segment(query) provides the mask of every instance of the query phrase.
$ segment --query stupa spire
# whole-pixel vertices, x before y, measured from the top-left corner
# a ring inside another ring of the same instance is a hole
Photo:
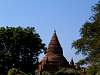
[[[56,30],[54,28],[54,33],[56,33]]]
[[[58,54],[63,54],[63,51],[58,39],[56,32],[56,30],[54,30],[54,32],[49,44],[46,52],[52,52]]]
[[[74,65],[73,57],[70,62],[70,65]]]

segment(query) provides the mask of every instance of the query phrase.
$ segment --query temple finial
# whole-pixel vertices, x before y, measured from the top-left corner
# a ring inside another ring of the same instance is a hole
[[[73,57],[70,62],[71,65],[74,65]]]
[[[63,54],[63,51],[58,39],[56,32],[56,30],[54,30],[52,37],[49,43],[48,47],[46,51],[47,53],[50,52],[57,54]]]
[[[54,33],[56,33],[56,30],[54,28]]]

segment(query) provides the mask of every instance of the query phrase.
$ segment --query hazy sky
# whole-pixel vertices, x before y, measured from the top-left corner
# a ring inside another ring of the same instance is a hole
[[[91,6],[95,4],[98,0],[0,0],[0,26],[20,26],[24,27],[31,26],[35,27],[37,32],[39,33],[44,43],[48,44],[52,36],[54,29],[56,29],[57,34],[62,47],[64,52],[64,56],[69,60],[73,57],[74,61],[78,61],[78,60],[83,57],[81,55],[77,56],[75,54],[74,55],[75,51],[72,47],[71,49],[72,43],[72,42],[80,37],[80,35],[79,30],[86,21],[88,21],[88,20],[91,15]],[[42,56],[43,55],[39,56],[42,57]]]

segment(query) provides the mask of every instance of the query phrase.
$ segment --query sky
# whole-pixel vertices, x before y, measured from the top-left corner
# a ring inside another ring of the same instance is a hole
[[[43,41],[46,45],[47,47],[50,40],[55,29],[57,34],[57,35],[61,45],[62,46],[64,55],[69,62],[73,57],[73,59],[76,62],[81,59],[84,58],[82,55],[75,55],[75,51],[76,51],[72,46],[73,41],[78,40],[76,39],[80,38],[80,33],[79,31],[82,26],[85,22],[89,20],[89,18],[92,14],[91,10],[91,6],[93,6],[99,0],[0,0],[0,26],[11,26],[15,27],[17,26],[26,27],[28,26],[35,27],[37,34],[38,32],[40,36]],[[41,54],[40,57],[41,59],[43,56],[43,54]]]

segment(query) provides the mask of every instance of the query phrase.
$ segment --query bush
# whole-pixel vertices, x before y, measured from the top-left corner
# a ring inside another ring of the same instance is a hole
[[[9,70],[7,75],[28,75],[23,72],[18,70],[19,69],[13,68]]]
[[[73,69],[67,68],[69,69],[62,68],[62,69],[56,72],[55,75],[81,75],[80,72],[80,71]]]

